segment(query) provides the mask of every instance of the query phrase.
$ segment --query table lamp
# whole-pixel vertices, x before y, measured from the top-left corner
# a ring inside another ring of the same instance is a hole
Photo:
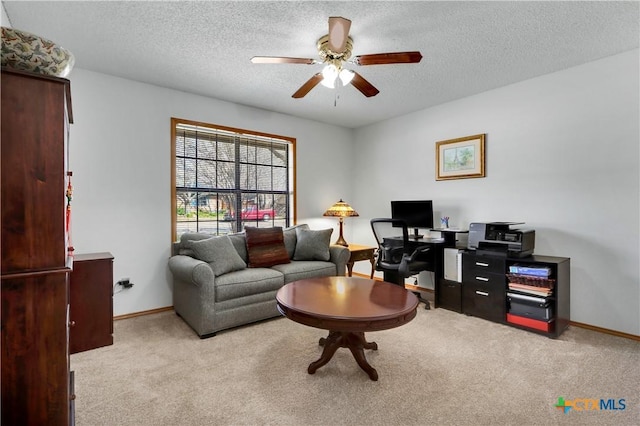
[[[333,244],[345,246],[345,247],[349,245],[345,240],[343,236],[343,217],[350,217],[359,216],[359,214],[347,203],[340,199],[339,201],[326,210],[323,216],[339,217],[339,239]]]

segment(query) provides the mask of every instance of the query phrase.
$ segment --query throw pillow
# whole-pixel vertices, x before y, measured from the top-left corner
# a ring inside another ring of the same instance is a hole
[[[200,240],[189,240],[187,247],[193,251],[194,257],[210,264],[215,276],[219,276],[229,272],[245,269],[247,265],[242,259],[235,249],[230,239],[226,236],[221,236]]]
[[[181,235],[180,240],[178,254],[190,256],[195,257],[194,253],[189,247],[189,241],[194,240],[199,240],[211,238],[214,235],[210,234],[202,233],[187,232]]]
[[[330,239],[333,229],[317,230],[310,230],[297,228],[296,231],[297,240],[295,252],[293,259],[296,260],[317,260],[328,261],[330,258],[330,253],[329,249],[330,243]]]
[[[285,247],[287,251],[289,258],[293,258],[295,251],[297,239],[296,235],[297,229],[304,229],[308,230],[310,227],[306,224],[302,224],[283,229]]]
[[[250,227],[245,227],[248,261],[249,268],[258,267],[269,267],[280,264],[291,263],[285,247],[284,240],[283,231],[281,227],[264,228]]]

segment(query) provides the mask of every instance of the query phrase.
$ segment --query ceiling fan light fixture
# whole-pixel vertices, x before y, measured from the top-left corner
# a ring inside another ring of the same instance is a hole
[[[320,61],[308,58],[263,56],[256,56],[251,59],[251,63],[262,64],[324,64],[324,69],[316,73],[295,92],[291,97],[298,99],[307,95],[309,91],[319,84],[331,89],[343,87],[350,85],[367,97],[377,96],[379,90],[358,73],[351,70],[343,69],[343,65],[347,63],[358,66],[369,65],[394,64],[413,64],[421,62],[422,56],[419,51],[396,52],[359,55],[350,61],[353,45],[353,40],[349,35],[351,23],[349,19],[334,16],[329,18],[329,33],[319,38],[316,44]]]
[[[332,64],[325,66],[322,72],[323,79],[321,82],[322,85],[328,88],[335,88],[335,82],[339,74],[336,66]]]
[[[343,86],[347,86],[352,80],[354,78],[355,72],[351,70],[346,69],[342,69],[339,74],[339,77],[343,85]]]

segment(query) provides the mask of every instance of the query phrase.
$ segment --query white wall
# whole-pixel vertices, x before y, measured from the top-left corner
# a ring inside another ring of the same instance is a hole
[[[109,251],[115,255],[114,280],[128,276],[136,286],[114,296],[114,315],[119,315],[171,305],[171,286],[166,266],[170,242],[170,116],[289,136],[297,138],[298,223],[308,222],[315,228],[335,227],[337,237],[337,221],[321,217],[323,211],[340,197],[346,199],[361,215],[345,221],[345,238],[352,243],[373,243],[368,219],[388,215],[390,199],[433,198],[437,216],[451,216],[451,226],[466,226],[473,221],[523,221],[536,231],[536,253],[571,257],[571,320],[629,333],[640,334],[639,233],[640,184],[638,51],[636,50],[352,131],[266,111],[77,69],[70,74],[75,123],[71,129],[70,169],[74,172],[73,241],[77,253]],[[486,178],[435,182],[435,142],[478,133],[487,133]],[[368,263],[356,263],[356,272],[369,273]]]
[[[12,27],[7,15],[6,12],[3,1],[1,4],[0,2],[0,24],[3,26],[8,27]]]
[[[322,213],[340,197],[351,198],[350,187],[341,183],[348,182],[349,156],[339,156],[352,141],[352,131],[328,125],[118,78],[81,69],[74,69],[70,75],[74,121],[70,135],[70,168],[73,172],[72,231],[73,244],[77,253],[110,251],[114,256],[114,281],[128,276],[135,286],[114,296],[114,316],[172,305],[170,277],[166,267],[171,244],[170,118],[175,117],[297,138],[297,223],[308,223],[314,228],[338,227],[336,221],[321,217]],[[327,176],[327,167],[330,163],[332,176]]]
[[[498,221],[523,221],[536,231],[536,254],[571,257],[571,320],[632,334],[640,335],[639,229],[640,212],[639,54],[636,50],[519,83],[359,129],[355,135],[352,179],[356,184],[352,203],[363,218],[352,222],[354,241],[374,244],[367,218],[390,215],[390,199],[433,199],[436,217],[451,216],[450,226],[468,227],[469,222]],[[435,142],[480,133],[486,133],[486,178],[435,182]],[[361,263],[354,269],[368,274],[368,266]],[[373,197],[369,188],[377,188]]]

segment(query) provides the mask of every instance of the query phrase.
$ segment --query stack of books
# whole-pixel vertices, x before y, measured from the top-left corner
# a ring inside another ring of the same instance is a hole
[[[538,296],[547,297],[552,295],[555,282],[555,280],[549,278],[551,272],[550,268],[543,266],[521,266],[516,264],[509,266],[508,283],[509,289],[516,292]]]
[[[553,295],[555,280],[550,278],[551,272],[550,267],[533,265],[523,266],[516,264],[509,266],[508,281],[509,292],[507,294],[509,302],[509,308],[506,321],[547,332],[552,329],[553,314],[549,297]]]

